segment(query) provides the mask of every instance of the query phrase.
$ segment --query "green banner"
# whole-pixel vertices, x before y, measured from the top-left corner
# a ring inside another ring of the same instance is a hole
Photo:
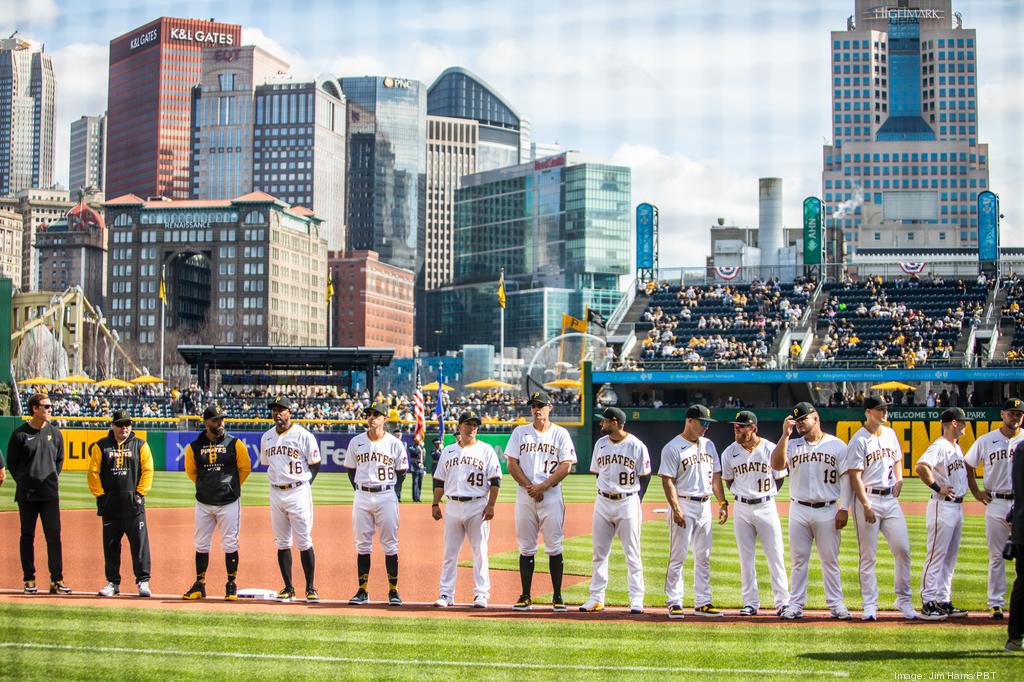
[[[479,441],[485,442],[494,448],[498,456],[503,474],[508,474],[507,463],[504,452],[511,434],[509,433],[496,434],[478,433],[477,437]],[[445,446],[452,445],[455,441],[455,434],[451,433],[446,433],[443,444]]]
[[[805,265],[820,265],[823,261],[824,244],[823,233],[823,217],[824,209],[823,202],[818,197],[807,197],[803,203],[803,261]]]

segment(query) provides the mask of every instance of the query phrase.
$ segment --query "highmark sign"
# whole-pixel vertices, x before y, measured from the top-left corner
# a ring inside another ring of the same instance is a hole
[[[941,10],[935,9],[927,9],[885,6],[880,6],[869,9],[865,14],[866,19],[883,20],[928,19],[939,20],[943,19]]]

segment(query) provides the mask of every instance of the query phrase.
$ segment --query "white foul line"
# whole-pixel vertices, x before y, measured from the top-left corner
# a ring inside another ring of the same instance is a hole
[[[414,659],[392,659],[253,653],[214,651],[197,651],[116,647],[92,647],[51,644],[12,642],[0,642],[0,648],[13,649],[33,649],[93,653],[114,653],[175,656],[192,655],[205,657],[281,661],[307,661],[327,663],[349,663],[354,664],[419,666],[428,665],[461,668],[499,668],[503,669],[599,672],[603,671],[693,673],[703,674],[720,673],[779,675],[816,675],[849,678],[849,672],[824,670],[818,671],[771,669],[705,668],[646,666],[614,666],[550,664]]]

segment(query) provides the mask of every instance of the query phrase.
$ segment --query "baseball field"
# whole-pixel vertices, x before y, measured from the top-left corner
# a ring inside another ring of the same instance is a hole
[[[192,580],[192,486],[184,474],[158,471],[148,503],[154,562],[152,599],[94,597],[103,580],[99,522],[83,474],[70,472],[61,477],[65,578],[77,593],[63,598],[21,595],[13,485],[0,486],[0,543],[6,556],[0,569],[1,679],[149,679],[238,678],[449,679],[458,674],[496,680],[530,675],[545,678],[702,678],[725,674],[736,679],[774,679],[797,676],[867,679],[1021,679],[1022,659],[1002,652],[1006,623],[988,620],[986,605],[986,552],[981,504],[968,504],[963,541],[953,586],[954,603],[973,612],[970,618],[952,623],[905,623],[888,613],[877,623],[860,623],[855,532],[847,528],[841,550],[844,590],[856,620],[842,624],[810,611],[802,622],[782,623],[766,610],[754,620],[732,616],[711,621],[692,615],[692,559],[687,566],[687,618],[679,622],[665,618],[663,586],[669,536],[660,488],[652,488],[644,504],[643,551],[647,589],[646,614],[630,617],[625,609],[625,565],[617,542],[613,546],[607,603],[614,606],[601,614],[553,613],[545,605],[525,614],[507,608],[519,590],[511,502],[514,485],[504,485],[490,540],[492,596],[489,610],[433,608],[440,562],[442,526],[429,518],[429,504],[410,504],[408,482],[401,511],[400,587],[407,606],[397,609],[380,605],[385,593],[382,557],[375,548],[370,588],[372,605],[361,609],[344,603],[356,585],[350,516],[351,488],[343,475],[323,474],[314,485],[318,587],[324,601],[317,605],[219,600],[225,571],[215,543],[210,572],[210,598],[197,604],[176,598]],[[240,586],[277,589],[279,580],[270,536],[265,475],[255,473],[244,486]],[[585,601],[590,571],[590,523],[594,490],[593,476],[571,476],[566,483],[566,600],[572,605]],[[711,577],[716,605],[734,611],[740,607],[738,558],[730,523],[715,530]],[[923,484],[908,479],[903,497],[913,552],[913,590],[918,590],[925,550]],[[883,542],[879,550],[878,575],[883,610],[892,603],[892,559]],[[539,603],[551,597],[545,559],[538,559],[534,593]],[[820,571],[812,563],[808,608],[824,608]],[[456,601],[466,603],[471,592],[471,571],[460,567]],[[35,546],[41,586],[45,587],[45,546],[40,532]],[[766,566],[758,559],[762,605],[771,602]],[[124,593],[133,593],[130,565],[123,561]],[[779,497],[785,535],[786,488]]]

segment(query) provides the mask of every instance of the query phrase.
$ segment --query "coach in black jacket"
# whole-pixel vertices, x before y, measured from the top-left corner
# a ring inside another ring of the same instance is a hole
[[[15,499],[18,504],[21,525],[20,534],[20,551],[25,593],[32,594],[37,592],[34,555],[34,541],[37,517],[41,521],[46,542],[51,594],[67,594],[72,591],[63,583],[58,478],[63,466],[64,446],[61,432],[49,422],[53,403],[45,393],[35,393],[29,398],[28,407],[32,419],[12,432],[7,449],[7,466],[17,485]]]
[[[1013,456],[1012,477],[1014,504],[1011,513],[1011,540],[1016,568],[1016,578],[1012,589],[1009,607],[1008,640],[1004,649],[1009,652],[1023,652],[1022,639],[1024,635],[1024,443],[1016,448]]]

